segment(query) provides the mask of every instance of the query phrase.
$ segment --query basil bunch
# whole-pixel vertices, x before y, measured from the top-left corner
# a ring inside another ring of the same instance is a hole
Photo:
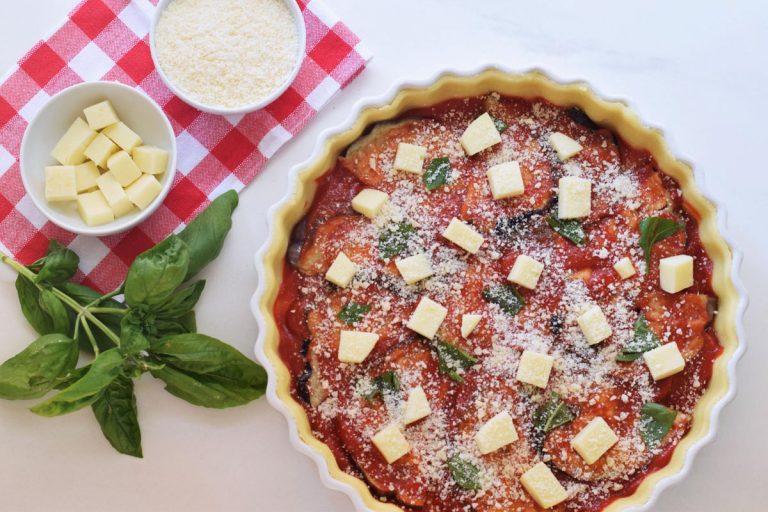
[[[0,259],[18,272],[16,287],[23,315],[41,336],[20,353],[0,365],[0,399],[16,400],[42,398],[54,389],[58,392],[29,409],[38,415],[50,417],[64,415],[90,406],[107,440],[121,453],[142,458],[141,437],[133,382],[147,372],[164,382],[168,392],[195,405],[216,408],[240,406],[260,397],[265,392],[266,376],[264,369],[224,342],[197,332],[194,309],[205,286],[204,280],[187,283],[219,254],[232,223],[231,216],[238,202],[237,193],[230,191],[220,196],[180,233],[171,236],[137,257],[129,268],[124,284],[114,291],[104,295],[86,286],[68,281],[77,273],[79,258],[74,252],[52,240],[45,257],[26,267],[0,252]],[[80,349],[93,353],[94,357],[90,363],[77,368]]]

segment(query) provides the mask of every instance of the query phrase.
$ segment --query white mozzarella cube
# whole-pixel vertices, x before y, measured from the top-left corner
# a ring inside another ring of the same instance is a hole
[[[45,197],[48,202],[60,202],[73,201],[77,199],[77,187],[75,166],[69,165],[64,166],[49,166],[45,168]]]
[[[417,421],[431,414],[431,408],[427,397],[421,385],[410,391],[405,407],[404,422],[406,425]]]
[[[618,437],[602,417],[596,417],[585,426],[579,432],[571,441],[571,445],[576,452],[583,458],[586,463],[591,465],[601,457],[614,445],[618,442]]]
[[[570,219],[588,217],[591,212],[591,180],[571,176],[560,178],[558,188],[558,219]]]
[[[422,253],[402,259],[396,260],[396,267],[407,284],[412,284],[429,277],[433,275],[434,271],[428,258]]]
[[[118,122],[105,128],[102,132],[105,135],[115,143],[122,149],[130,153],[135,148],[139,146],[143,143],[142,138],[122,122]]]
[[[422,174],[424,160],[428,149],[417,145],[406,143],[399,143],[393,166],[395,170],[403,171],[418,174]]]
[[[518,439],[518,435],[512,418],[507,411],[502,411],[486,422],[478,431],[475,436],[476,443],[481,454],[486,454],[491,453],[512,443]]]
[[[80,215],[84,222],[89,226],[96,226],[108,223],[114,221],[114,214],[112,210],[101,192],[97,190],[93,192],[77,195],[77,208]]]
[[[168,151],[152,146],[140,146],[133,149],[131,156],[136,164],[143,173],[157,175],[166,172],[168,164]]]
[[[326,281],[327,280],[341,288],[346,288],[352,280],[357,270],[357,266],[348,257],[345,253],[339,251],[339,253],[325,274]]]
[[[544,462],[539,462],[523,474],[520,479],[521,484],[539,506],[545,509],[551,508],[568,499],[568,493],[549,468]]]
[[[447,315],[447,309],[438,303],[426,297],[422,297],[419,303],[410,318],[406,326],[410,329],[427,338],[432,339]]]
[[[361,363],[368,356],[375,346],[379,338],[379,334],[367,332],[342,330],[340,334],[338,353],[338,361],[348,363]]]
[[[657,381],[683,371],[685,365],[685,361],[681,354],[677,345],[675,342],[671,342],[644,353],[643,358],[654,380]]]
[[[460,142],[467,155],[472,156],[502,141],[501,136],[490,115],[486,112],[470,123],[460,138]]]
[[[115,218],[120,217],[132,211],[134,207],[125,190],[115,178],[111,172],[107,172],[99,177],[96,181],[98,187],[101,192],[114,213]]]
[[[93,130],[100,130],[108,126],[119,122],[119,119],[111,103],[107,100],[106,100],[84,109],[84,114],[89,126]]]
[[[457,245],[471,254],[476,254],[484,242],[483,236],[476,231],[469,225],[454,217],[442,234],[443,237]]]
[[[529,289],[535,289],[542,272],[544,268],[544,264],[526,255],[519,255],[516,259],[510,272],[507,278],[509,281]]]
[[[559,132],[550,133],[549,140],[550,144],[557,154],[560,161],[565,161],[576,155],[582,150],[582,146],[578,142],[564,134]]]
[[[627,279],[635,275],[636,271],[634,265],[629,257],[624,257],[615,263],[613,266],[614,269],[622,279]]]
[[[660,286],[666,293],[676,293],[690,287],[694,284],[694,278],[693,274],[694,266],[694,262],[692,257],[687,255],[679,255],[661,259],[659,263]]]
[[[387,463],[391,464],[407,454],[411,449],[410,445],[398,426],[392,423],[381,430],[372,437],[372,442],[384,457]]]
[[[96,180],[100,177],[100,173],[95,163],[91,161],[88,161],[75,167],[76,183],[78,193],[84,192],[97,186]]]
[[[97,132],[91,129],[85,121],[78,117],[75,120],[58,142],[50,155],[63,165],[78,165],[84,162],[86,158],[84,154],[85,150],[97,135]]]
[[[482,316],[478,314],[462,314],[461,333],[462,337],[467,338],[475,329],[479,324],[482,319]]]
[[[540,388],[546,388],[554,362],[554,357],[525,349],[521,356],[516,376],[518,381],[536,386]]]
[[[106,168],[109,157],[118,151],[119,147],[103,134],[99,133],[88,146],[83,153],[88,159],[92,161],[101,168]]]
[[[524,184],[518,162],[505,162],[491,167],[487,172],[487,177],[493,198],[498,200],[522,195],[525,190]]]
[[[126,188],[126,193],[131,202],[139,208],[143,210],[147,208],[162,191],[162,185],[154,175],[143,174],[138,180]]]
[[[139,169],[126,151],[120,151],[108,158],[107,167],[114,177],[123,187],[127,187],[137,180],[142,174]]]
[[[577,322],[589,345],[594,345],[601,342],[611,336],[612,329],[600,307],[596,305],[591,305],[577,318]]]
[[[363,189],[352,200],[351,205],[353,209],[371,219],[375,218],[385,205],[387,202],[389,197],[387,193],[373,189]]]

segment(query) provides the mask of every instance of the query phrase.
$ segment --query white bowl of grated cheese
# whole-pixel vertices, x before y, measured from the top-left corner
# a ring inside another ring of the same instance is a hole
[[[306,32],[302,13],[295,0],[159,0],[150,30],[150,45],[153,61],[162,79],[175,95],[190,105],[204,112],[222,115],[238,115],[259,110],[277,99],[293,82],[301,66],[305,52]]]

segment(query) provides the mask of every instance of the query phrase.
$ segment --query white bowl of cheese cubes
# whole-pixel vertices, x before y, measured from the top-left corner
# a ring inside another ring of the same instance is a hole
[[[149,217],[163,201],[171,187],[176,167],[176,149],[174,132],[168,120],[158,105],[143,92],[116,82],[88,82],[69,87],[51,98],[27,127],[21,146],[20,166],[23,183],[34,204],[55,224],[67,230],[83,235],[104,236],[128,230]]]

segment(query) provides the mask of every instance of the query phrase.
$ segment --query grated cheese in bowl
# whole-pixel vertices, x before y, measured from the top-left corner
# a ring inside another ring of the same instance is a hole
[[[172,90],[185,101],[202,110],[220,114],[242,113],[255,110],[273,101],[286,89],[297,73],[304,48],[304,30],[303,19],[295,2],[287,0],[170,0],[159,4],[152,33],[152,54],[160,74]]]

